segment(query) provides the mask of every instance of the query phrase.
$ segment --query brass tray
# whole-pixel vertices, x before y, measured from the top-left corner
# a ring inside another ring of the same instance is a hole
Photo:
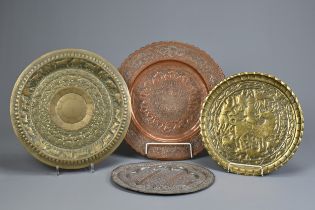
[[[199,130],[199,120],[201,105],[208,92],[219,82],[224,79],[224,75],[221,69],[207,53],[191,45],[178,42],[156,42],[148,45],[134,52],[124,61],[120,68],[120,71],[126,82],[130,91],[132,108],[132,120],[126,138],[127,143],[137,152],[152,159],[169,160],[177,160],[186,159],[201,152],[203,147]]]
[[[287,85],[278,79],[272,76],[260,73],[240,73],[224,80],[211,91],[205,101],[201,113],[201,132],[205,147],[214,160],[216,160],[223,168],[234,173],[246,175],[261,175],[270,173],[286,163],[293,155],[297,149],[302,137],[304,125],[302,111],[297,99],[295,95]]]
[[[130,98],[126,84],[114,66],[96,54],[85,50],[73,49],[64,49],[50,52],[33,61],[20,75],[14,87],[11,98],[10,109],[11,119],[14,130],[18,138],[27,150],[37,159],[51,166],[68,169],[82,168],[103,159],[115,150],[124,138],[130,121]]]
[[[112,171],[112,180],[121,187],[138,192],[150,194],[162,194],[166,195],[177,194],[187,194],[205,189],[211,186],[214,182],[215,178],[213,173],[206,168],[200,166],[195,164],[190,164],[182,162],[144,162],[142,163],[128,164],[120,166]]]

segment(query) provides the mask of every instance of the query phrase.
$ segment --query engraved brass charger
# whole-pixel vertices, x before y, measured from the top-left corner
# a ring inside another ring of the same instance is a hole
[[[270,173],[286,163],[295,153],[302,138],[304,122],[301,108],[296,97],[290,88],[284,83],[278,79],[272,76],[260,73],[240,73],[226,79],[216,86],[209,94],[205,100],[201,113],[201,132],[205,147],[214,160],[225,169],[234,173],[246,175],[261,175]]]
[[[203,147],[199,130],[199,116],[202,103],[208,92],[219,82],[224,78],[223,72],[211,57],[207,53],[191,45],[172,41],[170,42],[158,42],[150,44],[134,52],[124,61],[119,69],[127,84],[131,95],[132,117],[131,123],[126,138],[127,143],[137,152],[152,159],[169,160],[178,160],[190,158],[203,150]]]
[[[12,124],[17,137],[28,151],[37,159],[51,166],[68,169],[82,168],[102,160],[117,148],[125,136],[130,120],[130,98],[128,89],[123,79],[115,67],[97,54],[85,50],[75,49],[63,49],[50,52],[33,61],[21,74],[16,82],[11,96],[10,111]]]

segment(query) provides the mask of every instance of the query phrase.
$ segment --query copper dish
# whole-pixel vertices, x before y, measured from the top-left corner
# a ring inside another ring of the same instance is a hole
[[[218,83],[225,78],[221,69],[207,53],[191,45],[178,42],[156,42],[148,45],[132,53],[122,64],[120,68],[120,72],[124,78],[128,86],[131,95],[132,117],[130,126],[125,139],[132,148],[139,153],[153,159],[168,160],[177,160],[186,159],[196,155],[202,151],[203,147],[199,130],[199,118],[202,103],[208,92]]]

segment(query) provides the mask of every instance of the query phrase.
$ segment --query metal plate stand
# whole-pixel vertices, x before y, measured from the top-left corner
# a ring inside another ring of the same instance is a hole
[[[228,164],[228,170],[227,171],[229,174],[230,170],[230,165],[243,166],[253,167],[260,168],[261,172],[261,176],[265,175],[264,174],[263,167],[259,165],[255,165],[245,164],[238,163],[230,162]]]
[[[92,162],[89,166],[90,173],[94,173],[95,171],[95,164],[93,163]],[[55,167],[56,171],[56,175],[59,176],[60,174],[60,168],[58,165]]]

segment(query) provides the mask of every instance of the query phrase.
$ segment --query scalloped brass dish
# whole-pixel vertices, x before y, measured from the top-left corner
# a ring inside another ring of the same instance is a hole
[[[284,83],[275,77],[265,74],[255,73],[242,73],[229,77],[216,86],[209,94],[204,103],[201,113],[201,132],[205,147],[214,160],[225,169],[234,173],[246,175],[261,175],[270,173],[286,163],[293,155],[297,149],[302,137],[304,125],[302,111],[297,99],[291,89]]]

